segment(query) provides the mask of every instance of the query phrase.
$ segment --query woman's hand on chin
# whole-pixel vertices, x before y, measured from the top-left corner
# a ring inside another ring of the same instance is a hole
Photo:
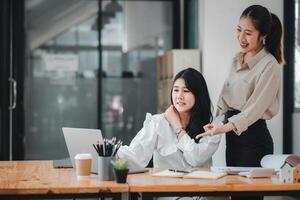
[[[180,128],[182,128],[182,126],[178,112],[174,106],[172,105],[165,111],[164,115],[167,120],[171,125],[173,129]]]

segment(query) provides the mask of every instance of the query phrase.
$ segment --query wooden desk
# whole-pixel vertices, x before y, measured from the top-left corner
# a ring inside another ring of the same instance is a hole
[[[142,194],[143,199],[152,199],[153,197],[164,196],[219,196],[240,195],[238,196],[247,195],[253,195],[276,196],[287,195],[291,196],[300,195],[300,183],[294,184],[284,184],[279,182],[278,178],[265,178],[251,179],[235,175],[229,175],[216,180],[194,179],[175,178],[163,177],[155,177],[150,175],[156,170],[151,169],[149,173],[129,175],[127,181],[129,185],[129,192],[138,192]]]
[[[283,184],[279,182],[277,178],[250,179],[238,176],[228,176],[215,180],[193,179],[154,177],[150,175],[156,170],[151,169],[149,173],[133,174],[128,176],[127,184],[118,184],[113,181],[98,181],[97,176],[93,175],[89,178],[78,181],[74,169],[54,169],[52,166],[52,161],[0,161],[0,198],[4,199],[18,197],[65,198],[88,197],[113,197],[117,199],[127,197],[128,192],[137,192],[142,193],[143,199],[149,199],[159,196],[201,196],[238,195],[263,195],[267,196],[286,195],[300,195],[300,183],[294,184]]]
[[[129,189],[128,184],[118,184],[114,181],[99,181],[96,175],[92,175],[91,177],[81,180],[77,180],[76,174],[74,169],[54,169],[52,166],[52,161],[0,161],[0,198],[5,199],[9,197],[20,197],[18,196],[27,197],[45,197],[62,198],[66,197],[70,198],[75,197],[105,197],[107,196],[119,199],[121,198],[122,193],[128,193]]]

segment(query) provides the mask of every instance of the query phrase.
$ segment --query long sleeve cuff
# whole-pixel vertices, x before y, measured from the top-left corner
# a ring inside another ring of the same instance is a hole
[[[179,149],[182,151],[186,151],[190,150],[190,149],[193,145],[193,143],[192,145],[193,141],[188,134],[184,134],[180,139],[178,142],[177,147]]]
[[[241,135],[241,133],[248,129],[248,123],[246,117],[243,116],[241,112],[240,114],[236,115],[233,116],[228,119],[228,121],[233,123],[235,127],[235,129],[233,130],[237,135]]]

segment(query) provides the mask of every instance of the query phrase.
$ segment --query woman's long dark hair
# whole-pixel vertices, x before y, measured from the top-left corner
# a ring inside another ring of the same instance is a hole
[[[285,63],[283,52],[282,36],[283,34],[282,25],[278,17],[274,14],[269,12],[268,9],[260,5],[252,5],[244,10],[240,18],[247,17],[249,17],[252,21],[255,27],[260,33],[261,35],[266,36],[265,41],[265,49],[273,55],[280,64]]]
[[[175,81],[180,78],[184,80],[185,82],[186,87],[192,92],[195,97],[195,103],[192,109],[189,123],[186,129],[187,132],[190,137],[194,139],[197,134],[204,132],[203,126],[211,122],[212,120],[212,112],[211,110],[212,106],[206,82],[204,78],[200,72],[192,68],[188,68],[181,71],[176,75],[174,79],[173,84],[174,86]],[[173,105],[172,95],[172,91],[171,93],[171,101]]]

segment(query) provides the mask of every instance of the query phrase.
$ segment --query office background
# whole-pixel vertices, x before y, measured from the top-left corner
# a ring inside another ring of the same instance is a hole
[[[62,134],[61,127],[66,126],[90,128],[100,128],[106,137],[116,136],[128,143],[141,127],[146,112],[156,113],[157,106],[156,63],[157,57],[172,49],[200,48],[201,69],[207,81],[213,103],[215,104],[223,82],[228,71],[231,58],[239,50],[235,35],[236,24],[243,9],[252,4],[260,4],[267,7],[284,21],[286,30],[292,30],[285,33],[286,51],[288,60],[287,65],[283,67],[284,82],[283,87],[283,101],[280,113],[268,123],[275,143],[275,153],[300,153],[300,148],[295,144],[299,139],[300,117],[294,98],[294,82],[296,78],[297,58],[299,51],[296,41],[299,10],[298,0],[191,0],[156,1],[72,0],[57,1],[53,0],[26,0],[22,1],[2,0],[0,13],[2,29],[0,33],[1,50],[0,61],[1,65],[0,104],[0,156],[1,160],[16,159],[55,159],[67,157],[67,152]],[[214,158],[215,164],[224,164],[224,140]],[[17,90],[16,108],[13,110],[14,86]]]

